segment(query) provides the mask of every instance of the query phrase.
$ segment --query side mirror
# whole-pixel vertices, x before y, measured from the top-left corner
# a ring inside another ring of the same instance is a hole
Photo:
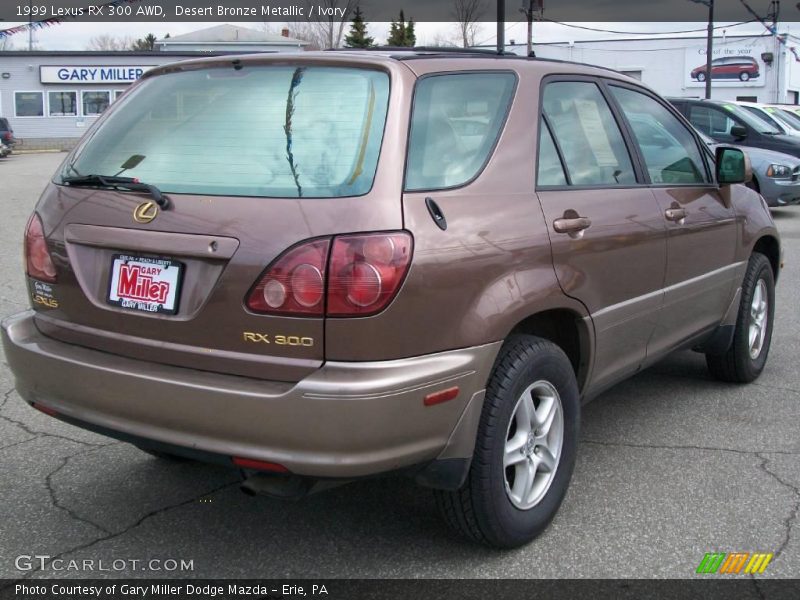
[[[718,146],[716,149],[716,179],[719,185],[727,185],[741,183],[746,183],[752,180],[752,168],[748,157],[741,149],[727,146]]]
[[[748,132],[745,126],[739,125],[735,125],[731,127],[730,134],[736,139],[742,139],[747,137]]]

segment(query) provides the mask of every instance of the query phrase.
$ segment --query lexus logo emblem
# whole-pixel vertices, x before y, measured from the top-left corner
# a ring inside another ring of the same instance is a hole
[[[139,223],[146,224],[152,222],[157,216],[159,212],[159,209],[156,203],[152,201],[148,201],[137,206],[133,214],[134,220]]]

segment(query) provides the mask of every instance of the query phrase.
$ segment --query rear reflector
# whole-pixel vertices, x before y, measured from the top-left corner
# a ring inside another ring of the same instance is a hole
[[[31,406],[35,409],[43,413],[54,417],[58,415],[59,413],[53,409],[36,403],[31,403]]]
[[[425,397],[423,402],[425,406],[430,406],[443,403],[453,399],[457,397],[459,393],[459,386],[455,386],[450,388],[429,394]]]
[[[288,469],[282,465],[275,463],[254,459],[239,457],[232,457],[233,464],[244,469],[249,469],[272,472],[279,473],[289,473]]]

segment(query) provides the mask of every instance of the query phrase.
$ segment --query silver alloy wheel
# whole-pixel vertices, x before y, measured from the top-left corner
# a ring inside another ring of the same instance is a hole
[[[514,506],[523,510],[530,509],[540,502],[547,492],[555,476],[561,455],[564,436],[564,418],[560,396],[552,384],[544,380],[540,380],[527,387],[518,400],[511,417],[506,437],[503,460],[506,493]]]
[[[750,355],[751,359],[756,359],[761,354],[765,340],[769,314],[769,298],[765,281],[763,279],[759,279],[756,285],[751,303],[750,312],[750,323],[748,333],[748,342]]]

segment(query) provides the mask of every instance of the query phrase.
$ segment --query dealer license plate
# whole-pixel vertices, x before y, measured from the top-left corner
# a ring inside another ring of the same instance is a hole
[[[177,314],[180,289],[184,265],[168,259],[158,259],[121,254],[113,255],[109,290],[107,302],[125,309],[148,313]]]

